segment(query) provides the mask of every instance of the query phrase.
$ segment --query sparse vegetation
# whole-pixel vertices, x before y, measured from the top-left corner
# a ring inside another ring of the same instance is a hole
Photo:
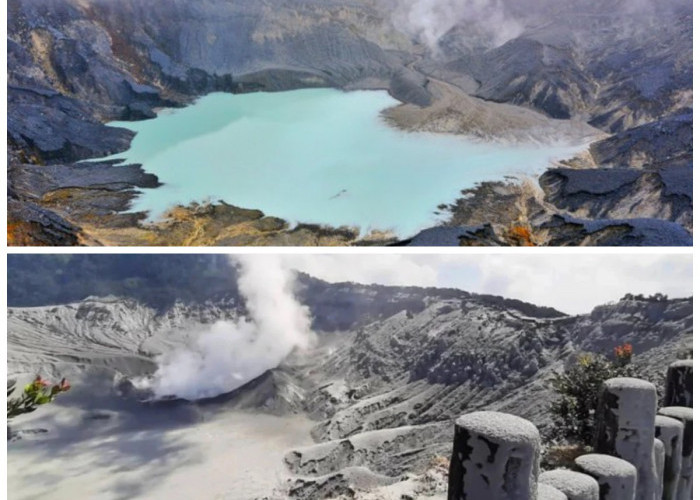
[[[532,232],[529,226],[517,224],[510,227],[507,231],[505,236],[507,241],[514,246],[536,246]]]
[[[648,297],[643,294],[634,295],[634,294],[628,293],[622,297],[621,301],[636,301],[659,302],[665,302],[669,300],[668,296],[666,294],[658,293],[651,295],[651,293]]]
[[[605,380],[616,377],[632,377],[637,376],[635,368],[631,363],[633,352],[632,344],[627,343],[614,348],[612,359],[600,354],[586,353],[579,355],[574,363],[561,373],[556,374],[551,381],[554,389],[558,393],[558,397],[550,408],[554,423],[553,439],[578,446],[592,446],[595,428],[595,415],[600,387]]]
[[[579,444],[553,444],[549,446],[545,446],[542,456],[541,464],[541,468],[545,470],[551,470],[559,468],[566,468],[576,470],[575,459],[582,455],[593,452],[592,447]]]
[[[449,472],[450,462],[450,458],[445,456],[439,455],[434,455],[430,460],[428,466],[429,468],[438,470],[446,474]]]

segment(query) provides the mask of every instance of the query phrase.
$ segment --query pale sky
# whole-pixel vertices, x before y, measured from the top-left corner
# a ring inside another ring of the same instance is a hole
[[[647,295],[660,292],[676,298],[692,296],[692,255],[684,254],[547,254],[522,255],[518,254],[427,255],[387,254],[289,254],[282,256],[286,265],[330,282],[349,281],[370,284],[452,287],[476,293],[485,293],[518,299],[539,305],[550,306],[570,314],[587,313],[595,306],[619,299],[628,292]]]

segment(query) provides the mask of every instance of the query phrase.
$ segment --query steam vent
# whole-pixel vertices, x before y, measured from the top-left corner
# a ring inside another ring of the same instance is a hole
[[[600,388],[595,453],[581,455],[575,459],[575,469],[558,469],[540,472],[536,458],[540,450],[539,432],[527,421],[509,414],[496,412],[478,412],[462,416],[456,420],[453,451],[449,479],[449,500],[522,500],[690,500],[692,496],[692,406],[656,407],[656,387],[648,381],[625,377],[606,380]],[[692,403],[692,359],[671,364],[667,376],[667,401]]]

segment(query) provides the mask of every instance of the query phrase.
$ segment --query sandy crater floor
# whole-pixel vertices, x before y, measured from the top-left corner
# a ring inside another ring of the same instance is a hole
[[[289,476],[282,459],[290,448],[313,443],[309,433],[312,423],[303,417],[279,417],[235,411],[200,414],[201,422],[182,422],[174,425],[161,415],[146,415],[143,428],[116,412],[91,413],[59,405],[52,408],[41,408],[36,414],[15,420],[13,428],[19,430],[42,428],[49,430],[45,433],[27,434],[17,441],[8,442],[8,499],[125,499],[138,498],[161,499],[247,499],[265,497],[275,498],[273,490],[282,485]]]

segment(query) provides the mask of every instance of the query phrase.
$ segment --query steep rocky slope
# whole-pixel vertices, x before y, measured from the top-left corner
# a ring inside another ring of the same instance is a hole
[[[511,300],[453,290],[368,286],[349,283],[333,285],[301,276],[297,294],[310,308],[319,342],[310,352],[294,352],[279,366],[233,392],[195,403],[169,402],[175,408],[199,407],[218,412],[234,411],[263,412],[277,415],[304,414],[316,422],[310,434],[317,444],[292,450],[283,458],[291,472],[298,477],[285,486],[298,498],[317,498],[333,490],[337,494],[416,480],[404,474],[421,474],[449,451],[453,418],[476,409],[503,410],[532,419],[545,433],[550,423],[546,408],[553,394],[546,380],[580,351],[609,352],[613,346],[626,342],[633,343],[636,359],[645,375],[660,382],[668,363],[692,349],[692,299],[626,297],[619,302],[596,307],[589,315],[569,316],[555,310]],[[90,298],[70,304],[8,309],[8,371],[11,376],[30,375],[39,371],[49,376],[67,375],[76,380],[88,375],[102,397],[132,405],[131,395],[139,395],[129,381],[155,370],[154,356],[182,343],[217,320],[239,318],[245,311],[236,296],[226,300],[178,303],[159,311],[127,298]]]
[[[330,360],[318,369],[316,363],[306,369],[323,375],[323,384],[311,390],[306,406],[321,421],[312,433],[322,444],[287,455],[291,468],[306,476],[320,476],[349,465],[367,467],[376,472],[394,477],[406,471],[424,470],[434,457],[449,451],[453,421],[459,415],[477,409],[493,409],[518,414],[534,421],[545,434],[550,424],[546,408],[554,395],[547,381],[554,371],[560,369],[580,351],[606,352],[623,342],[631,342],[646,375],[660,382],[668,362],[689,348],[692,337],[692,300],[667,301],[627,300],[597,308],[591,314],[574,317],[529,316],[515,308],[486,307],[473,299],[438,300],[416,315],[403,311],[385,320],[366,326],[335,344]]]
[[[602,165],[633,172],[640,181],[621,185],[616,173],[574,196],[551,178],[542,177],[543,194],[527,195],[538,210],[520,210],[515,215],[501,209],[501,199],[481,198],[480,204],[491,209],[478,211],[466,204],[455,203],[451,225],[462,226],[465,217],[491,224],[497,238],[448,238],[450,244],[514,244],[502,236],[514,222],[527,222],[540,236],[541,244],[616,244],[619,234],[651,231],[633,219],[651,217],[671,244],[690,244],[692,196],[682,185],[692,186],[692,4],[683,0],[651,6],[652,12],[631,7],[638,2],[535,2],[529,10],[516,1],[501,2],[507,18],[519,25],[518,35],[500,44],[481,36],[479,24],[456,20],[432,48],[395,19],[411,3],[400,1],[294,0],[253,2],[169,0],[157,3],[99,0],[8,1],[8,208],[11,244],[220,244],[293,245],[384,244],[393,241],[386,234],[359,241],[357,232],[305,226],[296,229],[270,214],[227,206],[177,208],[160,224],[144,226],[144,214],[124,212],[140,187],[157,185],[157,180],[142,172],[101,165],[89,176],[74,161],[127,149],[132,133],[101,124],[112,119],[136,120],[153,117],[155,107],[186,105],[197,96],[213,91],[243,92],[319,86],[386,89],[405,104],[397,115],[402,126],[491,138],[535,136],[565,127],[564,118],[612,135],[591,147],[591,157],[575,166],[588,170]],[[609,221],[595,227],[582,224],[558,228],[555,216]],[[658,244],[657,238],[623,239],[623,244]],[[414,239],[428,245],[439,241],[432,235]]]

